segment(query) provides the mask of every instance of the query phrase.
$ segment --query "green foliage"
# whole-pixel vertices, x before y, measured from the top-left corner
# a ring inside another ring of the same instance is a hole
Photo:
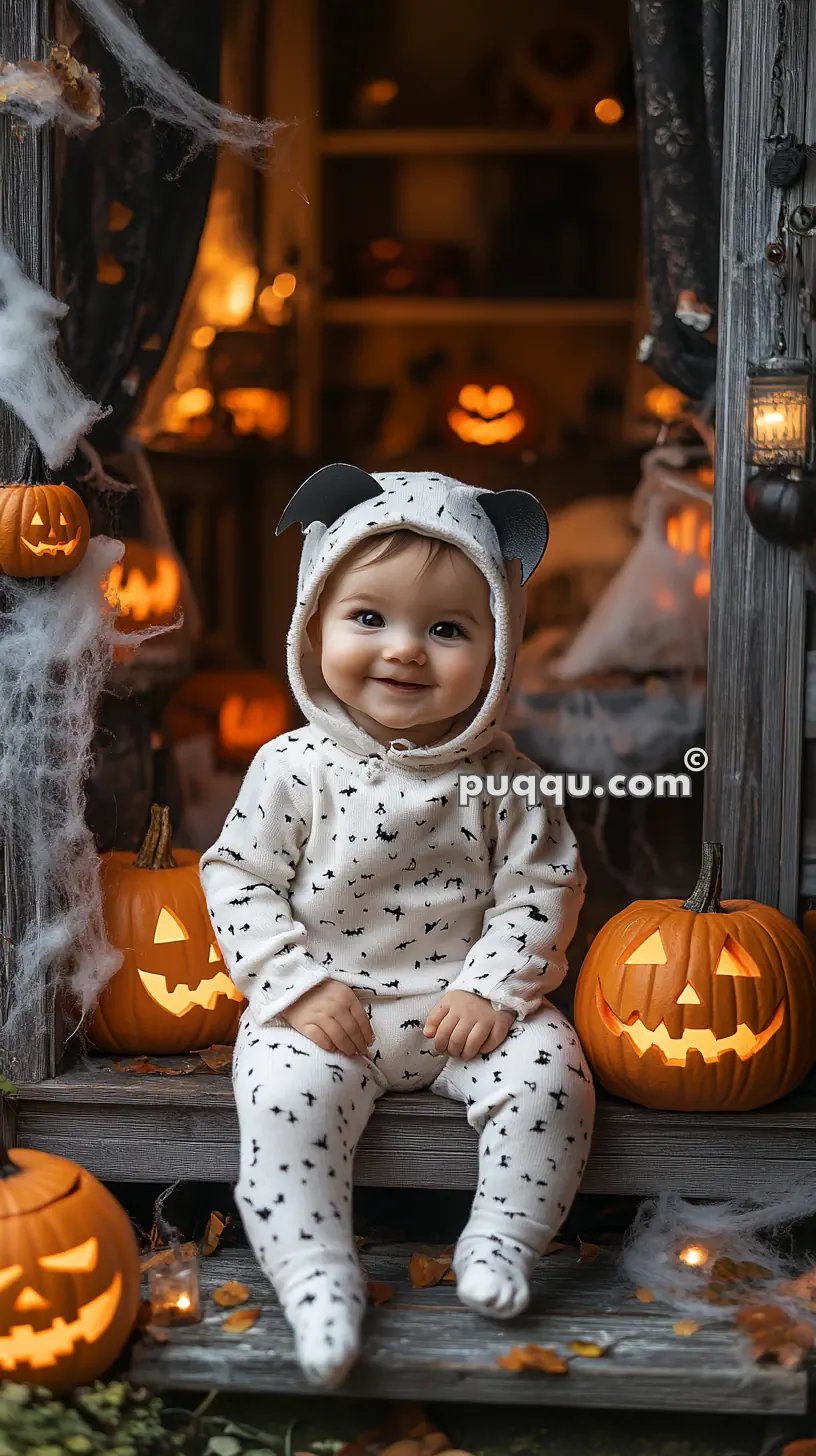
[[[103,1383],[59,1397],[44,1389],[6,1382],[0,1385],[0,1456],[168,1456],[183,1450],[184,1436],[168,1431],[162,1421],[162,1401],[145,1390],[135,1390],[121,1382]]]

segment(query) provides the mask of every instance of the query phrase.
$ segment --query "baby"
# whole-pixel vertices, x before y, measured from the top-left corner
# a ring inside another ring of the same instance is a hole
[[[235,1192],[249,1239],[282,1304],[306,1378],[318,1386],[339,1385],[358,1356],[366,1290],[353,1239],[351,1188],[353,1155],[377,1099],[388,1090],[427,1090],[463,1102],[479,1140],[479,1187],[453,1259],[459,1299],[493,1318],[508,1319],[527,1307],[530,1273],[567,1215],[587,1160],[594,1112],[594,1091],[575,1031],[545,997],[562,979],[586,884],[576,843],[561,811],[511,793],[458,799],[458,774],[538,773],[500,728],[525,610],[517,556],[530,571],[546,547],[547,520],[534,498],[522,492],[482,492],[437,474],[377,475],[338,465],[319,471],[295,494],[277,531],[298,520],[308,526],[288,647],[289,678],[308,725],[265,744],[253,762],[220,839],[202,858],[203,884],[225,963],[250,1004],[240,1025],[234,1059],[234,1085],[241,1132],[240,1178]]]

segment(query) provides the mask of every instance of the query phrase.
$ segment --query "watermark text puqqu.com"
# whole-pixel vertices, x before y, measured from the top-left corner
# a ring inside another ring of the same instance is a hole
[[[603,782],[596,782],[590,774],[564,774],[560,773],[484,775],[469,773],[458,776],[458,805],[463,808],[473,799],[485,793],[490,797],[500,798],[512,794],[523,799],[530,805],[544,798],[561,807],[568,798],[606,797],[623,798],[672,797],[689,798],[692,794],[691,773],[632,774],[618,773]],[[699,772],[707,766],[708,756],[702,748],[688,750],[684,759],[685,766],[693,773]]]

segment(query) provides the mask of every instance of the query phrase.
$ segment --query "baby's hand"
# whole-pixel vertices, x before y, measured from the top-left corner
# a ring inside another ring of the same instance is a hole
[[[307,992],[280,1014],[285,1021],[325,1051],[342,1053],[351,1057],[366,1054],[374,1036],[371,1024],[354,992],[344,983],[328,979]]]
[[[476,994],[464,991],[450,991],[431,1009],[424,1028],[424,1036],[433,1038],[435,1050],[465,1061],[470,1060],[480,1053],[486,1054],[498,1048],[505,1039],[516,1018],[512,1011],[495,1011],[488,1001]]]

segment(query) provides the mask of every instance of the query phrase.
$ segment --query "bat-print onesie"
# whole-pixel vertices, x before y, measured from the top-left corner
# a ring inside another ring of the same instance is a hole
[[[456,800],[459,774],[541,773],[499,728],[524,621],[518,564],[506,565],[477,490],[437,475],[376,475],[381,493],[306,531],[297,601],[288,641],[289,678],[308,725],[267,743],[255,757],[220,837],[201,860],[205,893],[226,966],[249,1002],[240,1027],[234,1060],[234,1085],[241,1130],[240,1179],[235,1192],[248,1236],[295,1329],[312,1308],[324,1331],[332,1326],[333,1304],[364,1299],[351,1225],[352,1158],[376,1100],[386,1092],[427,1089],[466,1104],[468,1121],[479,1134],[480,1183],[454,1265],[459,1275],[467,1260],[531,1269],[565,1218],[587,1161],[594,1109],[593,1087],[575,1030],[545,997],[561,982],[586,883],[575,840],[560,808],[482,793],[461,808]],[[470,556],[488,580],[495,627],[495,670],[490,685],[443,742],[419,749],[403,738],[382,747],[357,725],[327,688],[305,629],[329,574],[347,551],[373,532],[404,527],[452,542]],[[377,1037],[365,1058],[326,1053],[280,1018],[288,1006],[327,977],[354,988]],[[517,1015],[505,1043],[467,1062],[436,1053],[422,1031],[429,1010],[448,988],[472,992]]]

